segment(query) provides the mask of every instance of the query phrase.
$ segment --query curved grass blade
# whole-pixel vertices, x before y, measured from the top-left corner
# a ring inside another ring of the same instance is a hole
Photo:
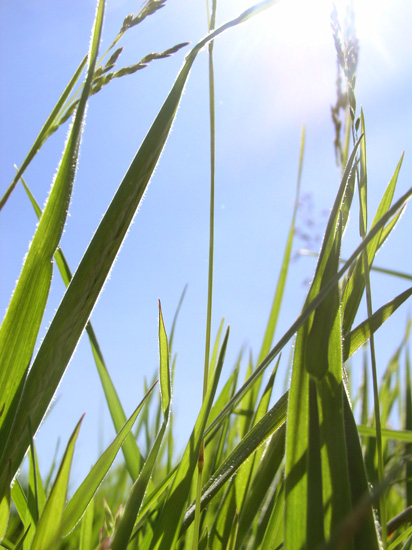
[[[102,385],[105,396],[116,432],[117,434],[126,422],[127,418],[116,390],[112,381],[91,322],[87,322],[86,331],[88,335],[92,351],[93,356]],[[122,446],[122,450],[128,470],[132,479],[135,480],[140,472],[142,457],[140,450],[132,433],[127,436]],[[54,258],[64,283],[67,288],[72,278],[72,274],[65,257],[59,246],[54,254]],[[41,209],[23,178],[21,178],[22,183],[37,216],[40,218],[41,214]]]
[[[0,460],[0,487],[4,486],[5,466],[12,456],[12,470],[15,474],[28,447],[28,437],[26,432],[27,416],[31,418],[34,431],[38,428],[55,392],[93,309],[149,182],[169,134],[192,65],[199,51],[210,41],[227,29],[235,26],[274,4],[276,0],[266,0],[243,12],[240,16],[223,25],[208,35],[197,44],[188,55],[182,68],[168,96],[135,157],[85,253],[68,289],[65,294],[39,350],[28,375],[21,401],[22,405],[16,413],[16,402],[12,414],[6,409],[8,428],[3,438],[3,454]],[[26,353],[21,363],[21,382],[31,356]],[[13,425],[13,437],[8,437],[12,421]],[[11,379],[6,374],[4,377],[9,385]],[[84,87],[84,97],[87,97],[87,87]],[[1,365],[4,373],[10,369]],[[27,317],[19,312],[18,318]],[[6,349],[10,349],[9,341]]]
[[[154,468],[165,433],[167,428],[171,410],[171,377],[169,361],[169,353],[167,337],[164,325],[160,302],[159,300],[159,344],[160,366],[160,386],[162,409],[164,420],[151,450],[139,476],[129,493],[122,515],[117,524],[109,547],[113,550],[122,550],[126,548],[132,534],[135,521]]]
[[[78,81],[87,61],[87,56],[85,56],[78,67],[49,116],[23,162],[9,187],[0,201],[0,210],[2,209],[18,182],[33,159],[47,138],[50,134],[52,129],[55,124],[61,110],[73,89]]]
[[[345,361],[370,338],[371,335],[377,331],[380,327],[412,294],[412,287],[411,287],[380,308],[370,317],[361,323],[354,329],[349,334],[345,335],[343,343],[343,360]]]
[[[11,433],[11,426],[18,414],[17,409],[45,307],[52,277],[52,258],[61,236],[67,214],[79,151],[82,126],[97,54],[103,20],[104,2],[100,0],[96,17],[91,45],[89,67],[83,92],[54,183],[42,216],[33,239],[18,281],[0,330],[0,408],[4,406],[4,412],[0,419],[0,449],[3,449],[0,460],[0,470],[4,470],[8,461],[12,459],[12,472],[15,473],[28,446],[27,418],[31,417],[35,433],[40,421],[29,409],[40,401],[38,394],[28,400],[24,398],[19,409],[24,411],[22,421],[18,429],[19,435]],[[13,445],[23,435],[25,441],[24,449],[18,457],[8,450],[7,441]],[[45,408],[50,404],[51,397]]]
[[[31,550],[50,550],[55,548],[60,534],[62,520],[72,459],[74,451],[74,447],[83,417],[82,417],[75,429],[70,439],[54,484],[46,503],[35,533],[31,547]]]
[[[147,398],[154,388],[154,384],[146,394],[138,406],[113,441],[99,458],[87,476],[68,503],[64,511],[62,523],[62,536],[67,536],[74,528],[82,516],[97,490],[108,471],[127,435],[132,428]]]

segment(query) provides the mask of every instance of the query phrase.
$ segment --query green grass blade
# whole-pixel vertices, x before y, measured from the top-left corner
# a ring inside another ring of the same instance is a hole
[[[156,462],[170,416],[171,396],[171,379],[170,372],[168,343],[162,313],[161,306],[159,300],[159,344],[160,366],[160,386],[162,408],[164,420],[151,450],[139,476],[132,488],[130,492],[124,508],[123,513],[116,526],[111,542],[111,550],[123,550],[127,545],[131,536],[135,522]]]
[[[228,549],[229,540],[231,535],[234,520],[237,511],[235,494],[233,481],[229,482],[227,489],[221,501],[214,520],[210,532],[209,542],[211,546],[209,547],[218,550],[224,550]]]
[[[343,323],[343,333],[348,332],[352,326],[364,292],[365,284],[363,259],[360,257],[357,261],[352,273],[346,282],[342,301],[344,314]],[[400,160],[381,200],[372,223],[371,229],[377,224],[382,217],[389,209],[392,202],[397,182],[403,159],[403,154]],[[368,265],[372,266],[377,250],[386,239],[398,220],[398,218],[388,225],[387,231],[383,225],[368,245],[367,249]]]
[[[65,507],[66,496],[72,459],[74,451],[74,447],[83,417],[81,418],[75,429],[70,439],[54,484],[45,506],[43,513],[41,517],[31,546],[31,550],[50,550],[55,548],[60,534],[64,505]]]
[[[28,550],[30,547],[35,534],[37,525],[44,508],[46,499],[43,484],[38,466],[38,461],[33,439],[32,435],[29,453],[29,468],[28,491],[26,514],[24,520],[25,527],[31,526],[23,544],[23,549]]]
[[[27,498],[22,488],[18,479],[18,477],[13,484],[11,488],[11,496],[13,503],[22,522],[24,522],[26,514],[27,504]]]
[[[343,414],[343,397],[340,302],[338,286],[335,282],[334,287],[298,332],[289,395],[286,440],[285,489],[285,517],[294,517],[294,522],[285,522],[285,545],[289,548],[317,548],[350,510],[350,497],[347,464],[345,458],[345,444]],[[341,182],[328,222],[314,278],[306,302],[312,301],[338,274],[341,239],[343,230],[341,210],[345,194],[353,195],[348,185],[353,187],[355,180],[349,177],[354,160],[356,146]]]
[[[251,528],[254,520],[264,505],[267,494],[275,477],[278,472],[284,458],[285,436],[285,424],[282,424],[278,430],[273,435],[264,451],[263,458],[261,455],[256,471],[242,507],[239,511],[239,525],[235,548],[240,550],[244,545],[246,536]]]
[[[274,503],[269,521],[259,550],[271,550],[275,549],[277,550],[283,547],[283,534],[284,512],[284,485],[282,481],[278,490],[276,493]]]
[[[150,547],[151,550],[170,550],[174,545],[177,539],[179,532],[180,523],[188,497],[189,497],[192,480],[198,460],[200,445],[203,438],[207,420],[216,391],[225,355],[229,333],[229,328],[225,335],[216,368],[213,383],[209,387],[198,417],[195,425],[173,481],[168,497],[162,509],[158,520],[154,528],[154,535]]]
[[[84,514],[81,522],[81,526],[79,546],[79,550],[90,550],[92,547],[93,525],[94,515],[95,501],[96,500],[92,499]]]
[[[17,173],[9,187],[0,201],[0,211],[7,201],[13,190],[29,165],[50,134],[52,129],[55,124],[63,106],[68,98],[74,87],[78,81],[87,61],[87,56],[85,56],[78,67],[46,121],[40,132],[28,153],[26,157],[23,161]]]
[[[288,395],[284,394],[266,415],[253,427],[219,467],[203,488],[201,504],[203,510],[214,496],[239,468],[263,442],[282,426],[286,419],[287,400]],[[194,504],[192,504],[185,513],[181,534],[184,532],[193,520],[194,514]]]
[[[380,308],[370,317],[361,323],[350,332],[349,334],[345,335],[343,345],[343,359],[345,361],[370,338],[371,334],[375,333],[382,325],[412,294],[412,287],[411,287]]]
[[[0,408],[4,407],[4,412],[0,419],[0,447],[3,451],[0,460],[0,469],[4,470],[5,466],[11,457],[13,474],[17,470],[28,446],[27,418],[31,417],[34,433],[40,422],[28,409],[40,402],[39,393],[28,400],[24,397],[19,410],[25,410],[23,423],[19,427],[20,434],[10,434],[11,426],[17,416],[16,411],[46,304],[52,276],[52,258],[61,236],[68,209],[78,156],[84,115],[95,64],[103,19],[104,2],[101,1],[97,12],[90,54],[90,63],[83,92],[54,183],[46,205],[29,250],[21,273],[0,330],[0,393],[1,397]],[[8,449],[7,440],[12,447],[24,433],[24,448],[18,457]],[[45,404],[45,410],[52,398]]]
[[[97,490],[108,471],[127,435],[132,428],[148,396],[155,386],[152,386],[146,394],[136,409],[112,442],[100,457],[68,503],[64,511],[62,526],[62,535],[67,536],[74,528],[82,516]]]

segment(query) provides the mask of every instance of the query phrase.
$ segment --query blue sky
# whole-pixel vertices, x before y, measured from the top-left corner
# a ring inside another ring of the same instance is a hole
[[[231,327],[225,374],[229,372],[242,346],[256,358],[269,312],[292,213],[296,182],[301,128],[305,123],[307,136],[302,186],[306,201],[297,224],[303,230],[308,216],[315,222],[312,236],[321,235],[340,178],[335,162],[330,107],[335,101],[336,60],[329,23],[330,1],[307,3],[298,0],[276,4],[271,10],[220,37],[215,44],[216,114],[216,242],[213,335],[223,316]],[[143,396],[143,378],[151,379],[157,367],[157,301],[160,297],[168,329],[184,286],[189,285],[177,328],[174,350],[178,353],[175,382],[174,407],[178,446],[184,444],[201,403],[206,305],[209,197],[207,55],[202,51],[194,65],[172,132],[144,200],[91,319],[113,379],[128,415]],[[0,169],[2,194],[13,177],[13,164],[21,162],[71,75],[87,50],[95,6],[93,0],[17,0],[0,3],[1,94]],[[117,80],[90,100],[70,213],[61,246],[74,271],[114,193],[173,82],[187,49],[169,59],[157,61],[134,75]],[[360,51],[356,92],[358,104],[364,107],[367,132],[370,213],[371,217],[402,153],[407,151],[399,180],[398,196],[411,185],[412,117],[412,42],[410,38],[412,7],[408,0],[378,1],[355,0]],[[80,416],[86,412],[75,455],[73,483],[80,481],[96,458],[101,439],[107,445],[114,435],[87,340],[82,338],[57,393],[55,406],[36,438],[42,468],[46,471],[59,436],[62,449]],[[195,42],[206,33],[206,3],[189,0],[169,0],[166,7],[124,36],[120,66],[135,63],[150,51],[161,51],[183,41]],[[2,266],[0,308],[4,313],[37,222],[22,188],[16,189],[0,216],[0,250]],[[299,314],[316,262],[303,256],[293,261],[275,339],[279,338]],[[64,126],[47,142],[26,173],[26,180],[41,205],[45,201],[62,150],[67,130]],[[410,248],[411,216],[408,209],[393,236],[377,257],[376,264],[412,273]],[[379,366],[382,370],[402,336],[410,306],[406,304],[381,331],[377,346]],[[139,10],[140,2],[108,0],[102,52],[109,46],[127,14]],[[381,275],[373,277],[373,300],[376,308],[406,288],[408,284]],[[46,330],[65,290],[56,272],[41,334]],[[253,2],[235,0],[218,3],[218,24],[236,15]],[[358,243],[356,208],[344,241],[343,255],[348,255]],[[281,394],[290,356],[285,351],[277,391]],[[305,244],[297,239],[295,250]]]

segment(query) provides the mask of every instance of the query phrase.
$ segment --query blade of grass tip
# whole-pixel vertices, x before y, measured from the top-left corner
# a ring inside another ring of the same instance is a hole
[[[343,360],[345,361],[370,338],[371,334],[375,333],[380,327],[412,294],[412,287],[411,287],[377,310],[373,315],[362,322],[349,333],[344,336],[343,347]]]
[[[122,514],[116,525],[111,541],[110,548],[113,550],[122,550],[126,548],[132,534],[133,529],[140,507],[154,468],[168,423],[170,417],[171,401],[171,377],[169,361],[169,353],[167,337],[164,325],[160,301],[159,299],[159,344],[160,366],[160,387],[163,417],[164,419],[153,446],[149,453],[146,461],[139,476],[130,491]]]
[[[62,523],[62,536],[67,536],[73,529],[81,518],[83,514],[107,473],[127,435],[132,428],[149,394],[153,391],[154,384],[146,394],[138,406],[112,442],[98,459],[65,508]]]
[[[2,445],[3,453],[0,459],[0,487],[4,487],[4,478],[9,457],[13,457],[12,470],[13,475],[19,466],[28,446],[27,427],[27,416],[31,417],[34,431],[36,431],[52,399],[101,291],[145,191],[167,139],[192,65],[199,51],[211,40],[226,30],[239,24],[274,4],[276,0],[266,0],[248,9],[236,18],[224,24],[201,40],[188,55],[182,68],[170,92],[137,153],[96,232],[51,323],[31,368],[24,389],[24,394],[18,411],[5,410],[5,414],[0,419],[6,417],[9,426],[13,421],[13,437],[8,437],[11,429],[4,430]],[[22,384],[24,374],[31,356],[31,352],[21,361],[23,374],[18,381]],[[14,338],[21,336],[17,330],[7,335]],[[14,350],[7,339],[7,345],[1,349]],[[19,308],[19,319],[31,317],[22,314]],[[83,93],[86,100],[88,87],[84,86]],[[80,111],[80,103],[77,111],[76,122]],[[4,363],[0,362],[1,367],[4,373]]]
[[[299,204],[301,183],[305,143],[305,127],[303,125],[301,135],[297,184],[295,200],[292,218],[280,272],[270,314],[257,363],[259,365],[269,352],[272,346],[274,336],[287,278],[288,270],[290,262],[295,231],[295,224],[297,212]]]
[[[150,550],[168,550],[173,547],[178,537],[181,519],[183,515],[187,499],[189,497],[193,477],[197,464],[199,455],[200,443],[203,438],[207,420],[216,391],[223,365],[229,334],[229,329],[228,327],[223,341],[217,365],[213,382],[209,387],[206,397],[203,403],[191,435],[176,473],[167,499],[164,504],[154,528],[154,535],[150,546]]]
[[[7,453],[7,440],[14,439],[11,435],[11,426],[16,416],[16,411],[46,304],[52,277],[52,258],[61,236],[68,210],[78,157],[84,116],[99,42],[103,18],[104,2],[100,0],[95,22],[93,37],[91,44],[90,62],[83,93],[71,128],[58,171],[42,216],[36,231],[0,330],[0,385],[1,405],[5,406],[4,413],[0,418],[0,447],[3,451],[0,462],[4,466],[12,456],[13,474],[19,467],[22,457],[18,461],[12,453]],[[22,428],[26,441],[24,452],[27,448],[27,418],[31,417],[34,433],[39,425],[36,418],[27,411]],[[26,409],[27,402],[22,401],[20,409]],[[33,402],[39,401],[38,396],[33,398]]]
[[[19,180],[50,134],[53,127],[65,103],[77,82],[78,81],[87,61],[87,56],[85,56],[66,87],[46,121],[24,160],[23,161],[12,182],[0,201],[0,210],[3,208]]]
[[[69,479],[69,477],[75,444],[84,414],[76,427],[69,441],[58,472],[56,479],[46,503],[35,533],[31,547],[31,550],[50,550],[56,547],[59,538]]]
[[[378,232],[396,213],[401,208],[402,208],[412,195],[412,187],[403,194],[381,218],[377,224],[371,228],[364,240],[361,242],[334,278],[328,282],[323,289],[304,309],[295,321],[284,334],[266,357],[257,367],[249,379],[236,393],[206,430],[206,436],[219,425],[233,409],[250,387],[269,365],[310,315],[322,301],[325,297],[348,270],[354,261],[360,254],[365,246],[375,237]]]

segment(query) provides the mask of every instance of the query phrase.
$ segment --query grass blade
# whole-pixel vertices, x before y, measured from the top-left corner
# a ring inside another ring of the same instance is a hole
[[[203,488],[202,493],[201,504],[202,510],[208,504],[213,497],[231,477],[237,470],[263,442],[282,426],[286,419],[287,400],[288,395],[284,394],[272,408],[247,434],[211,477]],[[181,534],[187,529],[194,517],[194,504],[188,508],[183,521]]]
[[[83,417],[81,418],[75,429],[70,439],[54,484],[45,506],[43,513],[41,517],[31,546],[31,550],[50,550],[56,547],[57,541],[60,535],[60,532],[67,490],[72,459],[74,451],[74,447]]]
[[[139,511],[143,498],[152,475],[155,464],[168,424],[170,416],[171,398],[171,377],[169,361],[169,352],[166,332],[164,325],[160,302],[159,300],[159,343],[160,365],[160,386],[162,409],[164,420],[151,450],[139,476],[132,488],[130,492],[124,508],[123,513],[116,526],[111,542],[110,548],[113,550],[122,550],[126,548],[132,533],[135,521]]]
[[[150,546],[150,550],[170,550],[174,545],[178,537],[181,517],[183,516],[185,505],[190,493],[190,489],[199,454],[200,445],[203,438],[207,419],[216,391],[225,355],[229,333],[229,328],[225,335],[216,368],[213,383],[210,385],[189,441],[175,476],[167,499],[161,511],[154,529],[154,535]]]
[[[82,516],[109,469],[126,437],[132,428],[148,396],[155,386],[152,386],[121,430],[117,435],[113,441],[99,458],[87,476],[68,503],[64,511],[62,526],[62,535],[67,536],[74,528]]]

